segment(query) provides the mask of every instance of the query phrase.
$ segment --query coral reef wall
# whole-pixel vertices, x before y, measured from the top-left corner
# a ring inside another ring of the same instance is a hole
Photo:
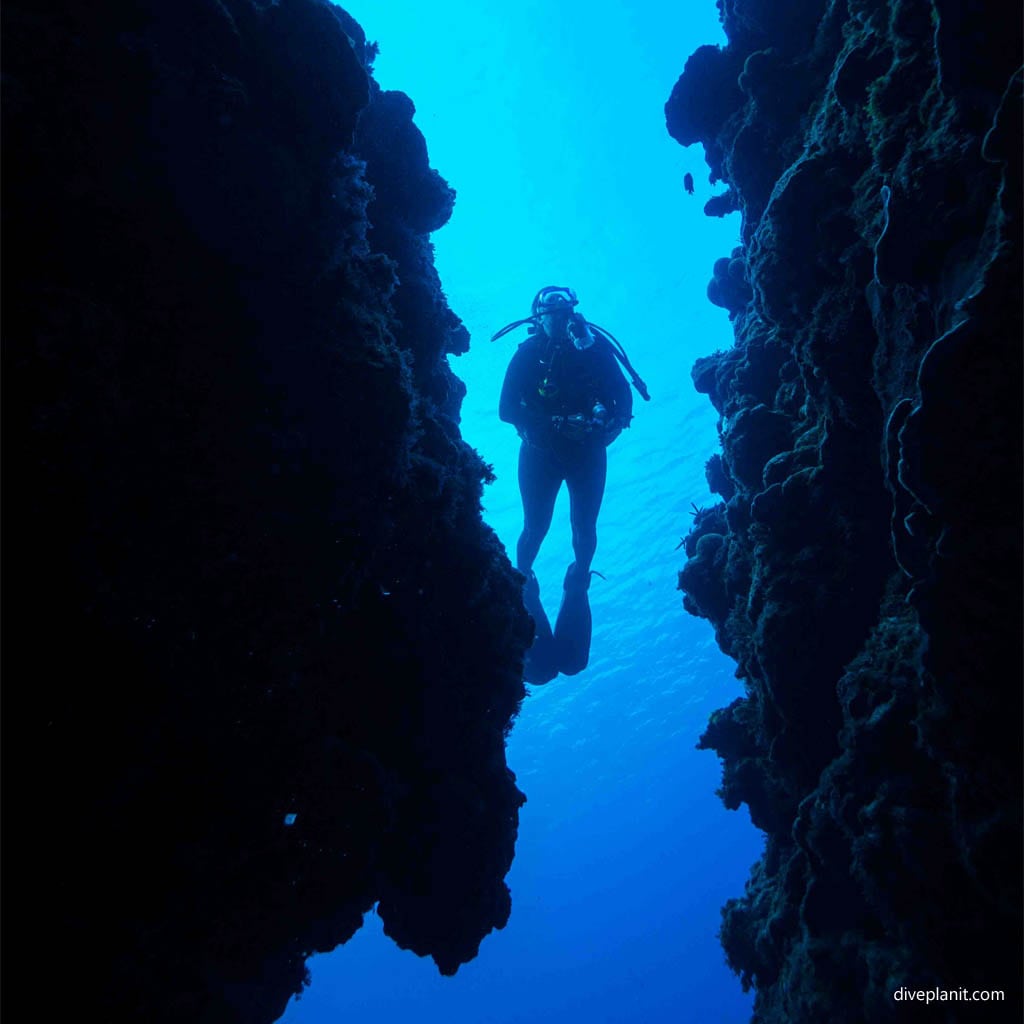
[[[30,743],[17,831],[30,840],[34,911],[61,957],[47,1015],[72,1019],[84,1006],[103,1021],[273,1021],[303,982],[305,957],[349,939],[375,901],[389,935],[452,974],[509,915],[508,872],[522,797],[505,763],[504,738],[522,697],[522,654],[531,634],[516,576],[479,510],[489,469],[459,437],[461,386],[444,356],[465,350],[469,337],[441,293],[428,235],[450,217],[455,194],[430,166],[409,98],[376,86],[362,29],[344,12],[320,0],[125,0],[101,5],[11,2],[5,5],[4,143],[7,680],[29,703],[15,721]]]
[[[747,694],[713,716],[701,743],[723,757],[722,799],[732,809],[744,802],[768,841],[742,895],[724,907],[721,937],[731,966],[756,990],[755,1019],[762,1022],[881,1021],[905,1017],[897,989],[1005,989],[1004,1004],[932,1003],[929,1020],[1020,1019],[1021,454],[1021,41],[1019,4],[930,0],[718,0],[728,45],[703,47],[691,56],[665,108],[669,131],[683,145],[703,143],[712,178],[728,188],[706,205],[708,215],[742,212],[741,246],[716,262],[708,298],[730,312],[736,346],[698,360],[692,378],[720,414],[721,451],[708,460],[708,485],[723,501],[696,516],[680,578],[686,609],[713,622],[720,647],[735,659]]]

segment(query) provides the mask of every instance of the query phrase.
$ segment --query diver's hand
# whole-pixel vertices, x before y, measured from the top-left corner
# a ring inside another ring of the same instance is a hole
[[[569,315],[567,326],[567,333],[574,346],[578,349],[583,350],[590,348],[594,343],[594,339],[586,320],[580,313],[575,311]]]
[[[519,436],[525,443],[535,447],[544,447],[550,443],[552,433],[558,430],[551,416],[535,411],[524,411],[521,418],[516,425],[516,429]]]
[[[599,438],[601,443],[606,447],[610,445],[621,434],[623,427],[620,421],[616,419],[598,423],[595,428],[595,435]]]
[[[571,338],[580,337],[586,329],[586,320],[579,312],[575,311],[568,316],[567,330]]]

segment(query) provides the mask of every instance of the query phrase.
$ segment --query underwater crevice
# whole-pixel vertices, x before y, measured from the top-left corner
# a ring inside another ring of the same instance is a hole
[[[985,1005],[986,1019],[1016,1019],[1020,1001],[1021,441],[1021,42],[1018,9],[998,1],[969,6],[919,0],[849,0],[769,6],[751,0],[719,3],[728,44],[693,54],[665,107],[669,132],[684,145],[703,142],[713,178],[723,180],[742,215],[741,246],[716,263],[708,297],[730,313],[736,346],[697,361],[692,380],[719,412],[722,450],[708,461],[708,485],[723,501],[695,517],[679,582],[687,611],[711,620],[721,648],[736,660],[747,694],[713,715],[700,744],[723,758],[722,798],[729,808],[745,803],[768,843],[742,894],[723,908],[722,941],[732,968],[756,991],[754,1019],[763,1022],[898,1020],[897,989],[1003,989],[1006,1003]],[[965,1007],[940,1006],[941,1020],[958,1020]]]
[[[374,903],[393,939],[453,974],[509,916],[508,872],[523,798],[505,761],[504,739],[524,694],[521,659],[532,634],[516,575],[479,509],[488,469],[458,433],[462,389],[444,354],[466,350],[468,335],[441,291],[428,234],[449,219],[455,195],[431,165],[408,98],[378,89],[363,32],[349,15],[322,0],[122,0],[94,8],[72,3],[6,4],[4,238],[7,456],[7,661],[25,667],[26,711],[15,717],[32,742],[31,801],[17,819],[31,846],[36,914],[62,950],[60,986],[45,985],[48,1015],[70,1017],[86,1006],[104,1021],[273,1021],[304,982],[306,957],[350,939]]]

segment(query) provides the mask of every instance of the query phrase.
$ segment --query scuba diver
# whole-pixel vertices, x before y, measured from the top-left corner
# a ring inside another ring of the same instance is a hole
[[[585,668],[589,659],[591,620],[587,595],[597,543],[596,525],[606,483],[607,449],[632,420],[632,395],[619,363],[627,370],[634,385],[646,401],[650,397],[615,337],[577,313],[578,298],[571,288],[545,287],[534,298],[531,316],[498,330],[491,341],[526,323],[531,336],[519,346],[506,371],[499,406],[500,419],[513,425],[522,439],[518,468],[525,523],[517,544],[516,567],[526,578],[523,601],[535,621],[535,638],[526,658],[524,677],[530,683],[546,683],[560,672],[572,676]],[[533,563],[550,526],[556,499],[563,481],[569,489],[573,560],[564,578],[562,602],[553,632],[541,603]]]

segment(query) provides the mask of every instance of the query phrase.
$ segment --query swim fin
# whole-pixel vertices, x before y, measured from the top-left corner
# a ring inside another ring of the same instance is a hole
[[[524,586],[523,595],[524,605],[534,621],[534,642],[526,652],[524,660],[524,680],[535,685],[545,684],[555,677],[558,673],[553,636],[550,623],[540,600],[539,585],[535,574],[531,571]]]
[[[592,620],[587,591],[590,583],[590,572],[580,573],[575,562],[568,567],[564,583],[564,591],[553,635],[553,643],[558,670],[566,675],[574,675],[586,668],[589,660],[592,632]]]

